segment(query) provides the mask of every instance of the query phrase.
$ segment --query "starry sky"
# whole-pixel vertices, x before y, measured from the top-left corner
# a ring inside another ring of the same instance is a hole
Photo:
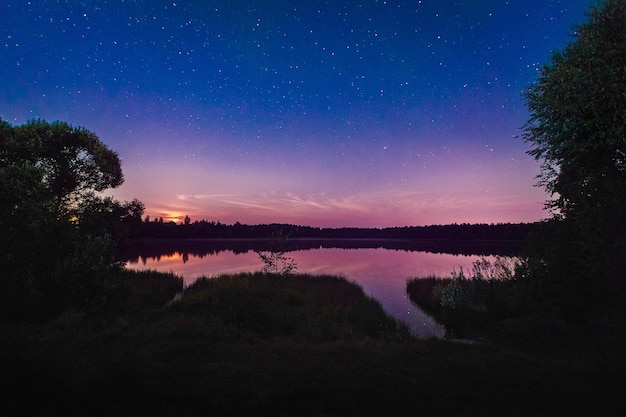
[[[530,222],[546,218],[544,190],[535,186],[540,165],[526,153],[530,146],[517,136],[529,116],[522,92],[538,77],[538,68],[573,39],[573,24],[584,22],[593,0],[482,0],[238,1],[172,1],[150,0],[23,1],[9,0],[0,4],[0,117],[15,126],[32,119],[59,120],[89,129],[120,156],[126,183],[109,193],[123,202],[137,198],[146,205],[146,214],[178,222],[185,216],[231,224],[286,223],[321,227],[384,227],[460,223]]]

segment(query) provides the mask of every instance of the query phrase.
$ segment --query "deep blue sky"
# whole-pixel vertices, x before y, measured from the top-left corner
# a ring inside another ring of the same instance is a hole
[[[543,190],[534,186],[539,165],[525,153],[529,146],[517,137],[528,116],[522,92],[536,79],[538,66],[548,63],[552,50],[562,50],[573,38],[573,23],[582,23],[593,0],[363,1],[126,1],[8,1],[0,5],[0,118],[17,125],[30,119],[61,120],[93,131],[122,158],[126,183],[112,194],[123,201],[137,198],[147,205],[147,214],[178,220],[187,213],[194,219],[249,223],[282,222],[318,226],[360,226],[377,227],[453,223],[534,221],[546,217]]]

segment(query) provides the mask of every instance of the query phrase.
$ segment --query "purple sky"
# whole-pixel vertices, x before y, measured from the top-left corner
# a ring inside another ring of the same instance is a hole
[[[147,206],[146,215],[179,221],[183,216],[232,223],[284,223],[328,227],[378,227],[458,223],[529,222],[545,218],[543,189],[533,186],[540,167],[526,152],[529,146],[516,136],[528,118],[522,91],[536,79],[538,66],[548,63],[551,51],[563,49],[573,34],[572,24],[583,22],[592,0],[376,1],[10,1],[0,4],[1,64],[0,117],[15,126],[31,119],[60,120],[91,130],[121,156],[126,182],[111,193],[122,201],[137,198]]]

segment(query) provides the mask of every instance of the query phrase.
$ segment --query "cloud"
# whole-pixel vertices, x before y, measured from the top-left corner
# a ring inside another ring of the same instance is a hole
[[[240,221],[251,223],[263,223],[284,222],[316,226],[349,227],[382,227],[427,224],[440,224],[458,222],[532,221],[532,215],[536,218],[540,208],[537,202],[535,211],[529,210],[528,196],[510,196],[468,193],[464,195],[400,190],[385,190],[385,191],[336,196],[323,193],[313,194],[302,194],[291,192],[272,192],[252,194],[182,194],[177,196],[177,201],[196,217],[208,217],[229,223]]]

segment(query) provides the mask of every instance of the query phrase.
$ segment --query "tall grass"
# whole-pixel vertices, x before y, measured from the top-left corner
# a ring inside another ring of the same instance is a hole
[[[359,286],[342,278],[333,276],[316,276],[301,274],[286,276],[257,273],[243,273],[235,275],[226,275],[213,278],[201,278],[185,289],[183,297],[168,307],[170,311],[175,311],[188,315],[200,316],[207,322],[224,329],[230,329],[232,335],[235,330],[247,338],[260,339],[288,339],[298,341],[321,342],[354,340],[363,338],[377,340],[406,340],[410,338],[408,328],[386,314],[378,302],[366,296]]]
[[[163,272],[152,270],[147,270],[139,271],[135,270],[123,269],[117,274],[115,282],[118,288],[116,295],[111,302],[119,308],[138,310],[162,307],[169,301],[183,290],[184,283],[182,277],[170,272]]]
[[[521,266],[517,259],[508,260],[497,256],[493,261],[482,258],[474,262],[469,274],[462,269],[458,272],[452,271],[450,277],[444,278],[436,277],[414,278],[407,281],[407,293],[411,301],[430,314],[443,324],[450,333],[459,334],[466,336],[493,324],[519,315],[524,309],[527,304],[524,291],[522,291],[520,281],[516,276],[516,270]]]

